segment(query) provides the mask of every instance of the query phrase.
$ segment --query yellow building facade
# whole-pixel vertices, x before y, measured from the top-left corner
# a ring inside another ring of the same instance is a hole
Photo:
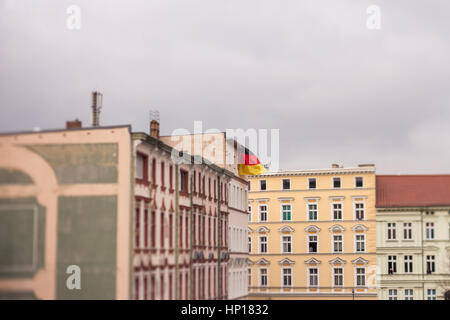
[[[250,177],[248,246],[249,254],[248,280],[249,284],[249,299],[376,299],[376,254],[375,167],[371,165],[360,165],[355,168],[344,168],[334,165],[329,169],[323,169],[284,171]]]

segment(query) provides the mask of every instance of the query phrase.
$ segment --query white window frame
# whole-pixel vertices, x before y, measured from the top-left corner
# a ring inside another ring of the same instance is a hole
[[[259,279],[258,280],[259,286],[262,288],[267,288],[268,286],[269,281],[268,280],[268,268],[266,267],[259,267],[258,270],[259,271],[258,276]],[[262,274],[262,270],[265,270],[266,273],[265,274],[266,283],[264,286],[262,282],[263,275]]]
[[[358,221],[365,221],[366,219],[367,208],[366,205],[366,199],[360,200],[353,199],[353,220]],[[357,215],[356,212],[357,210],[356,205],[358,204],[363,204],[363,211],[364,209],[363,219],[357,219]],[[359,199],[362,197],[355,197]]]
[[[261,235],[257,236],[259,237],[258,250],[259,254],[267,254],[268,252],[268,238],[267,234],[265,235]],[[262,252],[261,250],[262,246],[263,243],[261,238],[264,237],[266,238],[265,244],[266,252]]]
[[[342,189],[342,178],[339,176],[336,176],[332,177],[332,189],[336,189],[337,190]],[[339,179],[340,181],[340,187],[338,187],[338,188],[334,186],[334,181],[335,179]]]
[[[306,203],[306,207],[307,221],[319,221],[319,201],[317,200],[313,200],[315,201],[307,201]],[[315,220],[311,220],[310,218],[310,214],[309,205],[316,205],[316,218]]]
[[[435,238],[435,226],[434,222],[426,222],[425,226],[425,230],[426,240],[434,240]],[[433,237],[429,237],[429,235],[431,236]],[[430,233],[427,232],[430,231]]]
[[[428,255],[427,253],[426,258],[426,271],[425,269],[426,274],[433,274],[436,272],[436,256],[434,255]],[[429,273],[428,272],[428,267],[429,263],[432,268],[431,272]]]
[[[404,222],[403,225],[403,240],[410,241],[408,240],[413,240],[412,223],[413,222]],[[408,237],[405,237],[405,231],[407,236],[408,234]]]
[[[317,178],[308,178],[308,190],[315,190],[319,189],[316,187],[318,187]],[[315,180],[315,188],[310,188],[310,182],[311,180]]]
[[[406,288],[408,289],[404,289],[404,300],[414,300],[414,289],[412,289]]]
[[[308,266],[307,271],[307,284],[308,292],[310,289],[314,289],[318,290],[316,292],[320,291],[319,290],[320,284],[320,271],[318,266]],[[311,269],[316,269],[317,271],[316,278],[317,276],[317,284],[312,286],[310,283],[311,277]]]
[[[413,255],[404,255],[403,258],[404,262],[403,266],[404,270],[403,269],[404,273],[408,274],[413,273],[414,267],[413,261],[414,261]],[[407,264],[410,267],[406,268]],[[408,260],[407,258],[408,256]],[[410,258],[412,259],[409,259]],[[407,270],[408,269],[410,270]]]
[[[317,233],[307,233],[307,250],[308,254],[312,254],[319,253],[319,234]],[[317,244],[316,248],[317,248],[316,252],[312,252],[311,253],[309,243],[310,245],[309,237],[311,236],[315,236],[317,240],[316,239]]]
[[[436,289],[434,288],[430,288],[426,289],[427,291],[427,300],[436,300],[437,298],[436,293]]]
[[[266,179],[263,179],[259,180],[259,191],[267,191],[267,181]],[[264,190],[261,188],[261,184],[263,180],[265,183],[265,188]]]
[[[289,267],[282,266],[281,269],[281,286],[283,289],[288,288],[292,288],[293,284],[293,276],[292,267],[289,266]],[[290,285],[285,285],[284,282],[284,270],[290,270]]]
[[[293,221],[292,203],[292,202],[289,203],[285,203],[281,202],[280,205],[280,221],[284,222],[285,221]],[[283,215],[284,211],[283,206],[289,206],[290,208],[290,220],[285,220],[283,219]]]
[[[342,266],[334,266],[333,264],[332,269],[332,284],[333,290],[336,289],[341,289],[343,288],[345,283],[344,280],[344,267]],[[342,279],[342,285],[336,285],[335,280],[336,274],[335,269],[340,269],[342,270],[342,274],[341,272],[340,276]]]
[[[281,190],[291,190],[291,179],[287,178],[283,178],[282,180],[281,178]],[[288,189],[284,189],[284,181],[287,180],[289,181],[289,187]]]
[[[268,204],[264,203],[265,204],[258,204],[258,222],[267,222],[268,220]],[[266,208],[266,220],[261,220],[261,207],[262,207],[265,206]]]
[[[292,235],[290,234],[281,234],[281,250],[282,254],[292,254]],[[283,237],[288,237],[290,238],[289,242],[285,242],[288,243],[290,246],[290,252],[286,252],[284,249],[284,245],[285,243]]]
[[[362,288],[366,289],[367,287],[367,273],[366,266],[359,266],[355,265],[354,268],[354,273],[355,277],[354,280],[355,288]],[[358,276],[361,276],[357,273],[358,269],[363,269],[364,271],[364,275],[363,273],[364,279],[364,286],[358,285]]]
[[[331,201],[331,220],[334,221],[343,221],[344,219],[344,204],[342,200],[338,201]],[[335,204],[339,204],[341,207],[340,212],[341,210],[341,219],[335,219],[334,213],[335,211],[334,206]]]
[[[355,176],[354,179],[354,188],[360,189],[364,188],[364,177],[362,176]],[[358,178],[361,178],[362,180],[362,185],[361,187],[357,187],[357,183],[356,182]]]
[[[387,270],[389,275],[389,262],[391,262],[393,267],[394,265],[395,265],[395,270],[393,269],[392,274],[397,274],[398,270],[398,266],[397,264],[398,260],[397,259],[397,255],[388,255],[387,258]],[[389,258],[392,257],[392,259]]]
[[[387,225],[387,240],[389,241],[393,241],[397,240],[397,226],[395,222],[388,222]]]
[[[388,288],[388,300],[398,300],[398,289],[394,288],[390,288],[389,290]]]
[[[342,253],[344,252],[344,233],[342,232],[338,233],[332,232],[331,236],[331,240],[332,252],[333,254]],[[335,251],[335,247],[334,245],[335,243],[334,236],[340,236],[341,238],[341,251]]]
[[[248,206],[248,222],[252,222],[252,206],[250,203]]]
[[[356,233],[355,231],[354,236],[354,253],[365,253],[367,248],[366,233]],[[364,250],[362,251],[358,251],[357,248],[357,237],[359,236],[363,236],[363,240]]]

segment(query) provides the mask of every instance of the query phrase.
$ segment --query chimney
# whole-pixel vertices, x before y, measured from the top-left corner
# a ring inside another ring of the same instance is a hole
[[[71,121],[66,121],[66,129],[78,129],[82,127],[82,123],[77,117],[75,120]]]
[[[339,168],[339,165],[334,163],[331,165],[331,168]]]
[[[160,125],[159,121],[160,121],[159,111],[157,110],[150,110],[150,136],[159,140],[160,136]]]
[[[95,91],[91,93],[92,107],[92,115],[91,122],[93,127],[97,127],[100,126],[100,115],[102,107],[103,94]]]
[[[151,120],[150,125],[150,136],[159,140],[160,136],[160,126],[158,121],[156,120]]]

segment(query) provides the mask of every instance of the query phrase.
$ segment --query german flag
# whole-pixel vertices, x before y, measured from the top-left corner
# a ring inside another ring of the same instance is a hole
[[[258,175],[266,173],[267,171],[263,165],[260,162],[256,155],[255,155],[247,148],[245,148],[245,151],[240,154],[239,169],[239,175]]]

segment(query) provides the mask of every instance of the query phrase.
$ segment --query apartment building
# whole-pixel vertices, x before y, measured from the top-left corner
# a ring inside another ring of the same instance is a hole
[[[249,219],[248,246],[250,263],[248,267],[249,297],[256,299],[377,299],[376,272],[375,167],[371,165],[360,165],[355,168],[343,168],[333,164],[332,168],[322,169],[284,171],[249,177],[250,187],[248,206],[250,214]]]
[[[380,299],[393,300],[435,300],[450,299],[450,175],[380,175],[376,177],[377,187],[377,199],[376,203],[377,217],[377,261],[380,279],[378,295]]]
[[[228,299],[246,299],[248,292],[247,273],[248,257],[246,235],[247,237],[248,217],[247,207],[248,191],[248,181],[245,176],[240,176],[238,168],[239,159],[238,148],[239,145],[235,139],[227,137],[225,132],[209,133],[178,135],[173,135],[160,138],[167,144],[178,149],[207,159],[214,164],[231,172],[234,175],[226,181],[225,192],[228,207],[227,234],[227,239],[228,250],[226,254],[227,260],[227,272],[226,276],[228,289],[227,296]]]
[[[151,133],[133,133],[130,126],[98,127],[82,128],[81,121],[67,122],[67,129],[33,132],[11,133],[0,135],[0,214],[0,298],[19,299],[228,299],[228,263],[230,256],[228,241],[229,219],[228,201],[236,198],[229,196],[228,185],[233,181],[242,188],[248,184],[228,170],[200,157],[177,151],[159,139],[159,122],[151,122]],[[242,213],[240,202],[235,202],[233,210]]]

